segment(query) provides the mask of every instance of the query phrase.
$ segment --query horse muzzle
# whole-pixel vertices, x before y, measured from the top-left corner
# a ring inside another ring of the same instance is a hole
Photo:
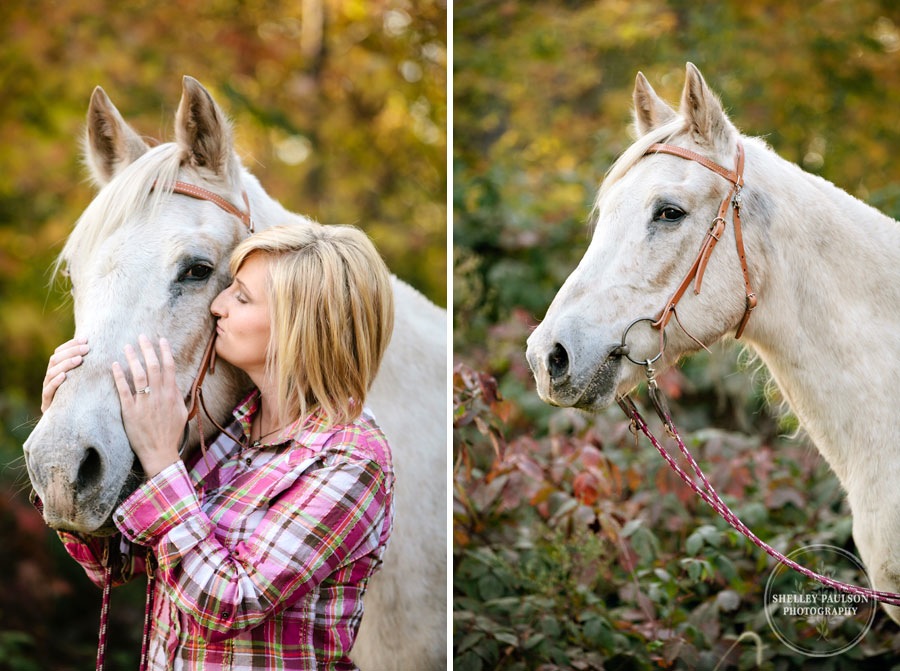
[[[590,411],[602,410],[614,401],[619,382],[622,360],[620,343],[599,347],[599,356],[591,356],[589,352],[580,353],[573,347],[557,340],[544,343],[530,338],[526,354],[527,359],[535,378],[538,394],[545,403],[560,407],[573,407]]]
[[[111,529],[111,517],[115,508],[127,493],[134,490],[140,481],[140,475],[134,468],[134,457],[126,441],[124,445],[127,458],[116,459],[109,448],[114,438],[96,431],[90,437],[78,431],[60,430],[52,421],[52,414],[48,413],[40,422],[24,445],[27,470],[37,497],[41,500],[45,522],[53,529],[99,534]]]

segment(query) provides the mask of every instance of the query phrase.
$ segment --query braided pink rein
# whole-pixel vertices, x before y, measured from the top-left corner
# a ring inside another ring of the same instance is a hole
[[[105,545],[102,559],[103,569],[103,580],[100,623],[99,630],[98,649],[96,661],[96,671],[104,671],[106,657],[108,634],[110,591],[112,584],[112,571],[109,554],[109,539]]]
[[[635,428],[639,430],[645,435],[667,463],[689,487],[735,529],[768,554],[782,564],[810,578],[838,591],[861,596],[890,605],[900,606],[900,594],[875,590],[842,582],[817,573],[799,564],[785,556],[757,537],[721,499],[684,443],[659,397],[659,390],[651,387],[651,399],[658,414],[678,446],[681,453],[702,483],[702,487],[696,483],[692,477],[681,468],[653,434],[632,400],[627,396],[618,398],[618,403]]]
[[[113,581],[112,566],[110,555],[111,541],[108,537],[105,543],[101,561],[103,569],[101,610],[98,640],[98,648],[95,671],[105,671],[108,639],[110,594]],[[142,637],[142,647],[139,671],[146,671],[149,667],[149,648],[155,579],[154,566],[155,561],[151,552],[147,554],[147,573],[148,579],[146,592],[144,626]]]

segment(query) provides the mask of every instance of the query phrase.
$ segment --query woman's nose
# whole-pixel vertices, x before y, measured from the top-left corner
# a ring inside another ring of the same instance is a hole
[[[210,309],[211,313],[216,317],[220,317],[224,316],[224,310],[225,302],[223,298],[225,292],[224,291],[218,294],[211,304]]]

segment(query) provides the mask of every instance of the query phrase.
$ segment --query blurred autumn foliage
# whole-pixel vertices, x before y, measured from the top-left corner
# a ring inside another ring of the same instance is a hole
[[[289,208],[325,223],[356,224],[375,240],[393,271],[441,305],[446,305],[446,172],[447,9],[445,0],[240,0],[183,0],[177,3],[109,0],[15,0],[0,4],[0,308],[0,458],[5,466],[0,476],[0,571],[4,587],[0,601],[0,669],[86,669],[94,655],[99,594],[72,562],[59,555],[59,545],[29,507],[21,447],[39,413],[40,388],[50,351],[72,333],[70,307],[57,287],[50,287],[50,268],[72,226],[93,196],[80,157],[85,114],[92,89],[101,84],[125,117],[141,134],[169,141],[184,73],[200,79],[234,121],[238,153],[270,194]],[[116,608],[117,599],[140,600],[140,585],[132,596],[113,594],[113,668],[135,668],[141,623],[127,620],[138,608]]]
[[[875,0],[834,0],[811,3],[667,0],[531,2],[467,0],[454,3],[453,282],[454,336],[454,668],[470,671],[493,669],[897,669],[900,633],[881,611],[864,640],[839,656],[812,660],[781,645],[766,623],[763,585],[773,562],[729,528],[679,481],[645,441],[635,443],[618,408],[593,416],[541,404],[524,360],[525,340],[588,245],[590,209],[603,174],[631,141],[632,88],[640,70],[662,96],[677,105],[687,60],[697,64],[741,131],[764,137],[777,152],[893,216],[900,217],[900,115],[900,6]],[[838,483],[806,440],[789,437],[797,421],[777,410],[782,400],[751,359],[729,343],[692,358],[661,378],[677,420],[716,487],[759,536],[785,551],[818,541],[853,551],[849,511]],[[831,633],[834,641],[851,640],[860,626],[850,620]],[[798,619],[794,635],[816,637],[816,630]]]

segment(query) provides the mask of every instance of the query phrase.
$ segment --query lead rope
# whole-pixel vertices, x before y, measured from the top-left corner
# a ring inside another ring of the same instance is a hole
[[[105,663],[106,651],[108,635],[108,626],[110,595],[112,580],[112,571],[110,559],[110,545],[111,541],[107,537],[104,547],[101,562],[103,569],[103,582],[98,646],[96,665],[96,671],[103,671]]]
[[[101,564],[103,568],[102,579],[102,594],[97,658],[96,663],[96,671],[104,671],[106,659],[108,636],[110,593],[113,580],[110,553],[111,540],[106,538],[101,559]],[[140,671],[147,671],[149,658],[149,645],[154,597],[155,577],[154,557],[151,550],[146,557],[147,585],[140,665]]]
[[[776,550],[756,536],[721,499],[686,446],[672,420],[666,402],[653,377],[654,370],[647,364],[647,374],[651,401],[667,431],[677,443],[679,450],[702,483],[702,489],[689,474],[684,471],[651,431],[630,396],[618,397],[617,402],[631,422],[633,433],[639,430],[645,435],[667,463],[690,488],[719,514],[731,526],[780,563],[809,578],[841,592],[857,595],[894,606],[900,606],[900,594],[875,590],[842,582],[815,572],[795,562]]]
[[[144,627],[143,625],[140,671],[147,671],[149,662],[149,646],[151,635],[151,630],[152,612],[154,603],[155,583],[155,557],[150,549],[146,556],[145,562],[147,575],[147,586],[145,604]]]

